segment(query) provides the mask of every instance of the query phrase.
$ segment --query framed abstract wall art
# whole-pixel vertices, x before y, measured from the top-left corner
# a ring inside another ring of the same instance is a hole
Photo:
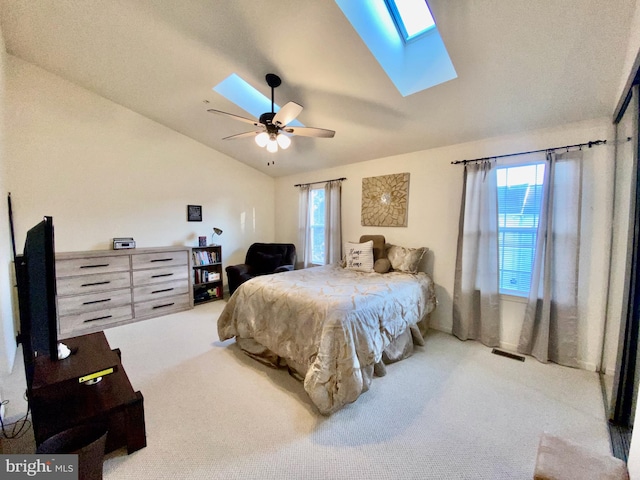
[[[362,194],[361,225],[366,226],[392,226],[406,227],[408,218],[409,173],[400,173],[366,178],[362,178]]]

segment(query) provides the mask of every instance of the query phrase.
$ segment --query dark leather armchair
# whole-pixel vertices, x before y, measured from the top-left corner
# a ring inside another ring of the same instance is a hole
[[[249,248],[246,255],[245,263],[226,267],[230,295],[237,289],[244,282],[256,276],[276,273],[293,270],[296,262],[296,250],[294,244],[272,243],[254,243]]]

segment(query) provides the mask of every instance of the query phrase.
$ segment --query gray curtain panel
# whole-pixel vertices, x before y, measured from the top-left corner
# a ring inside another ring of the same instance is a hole
[[[543,200],[538,230],[535,260],[532,276],[531,289],[518,347],[518,352],[532,355],[542,362],[550,361],[566,366],[577,367],[578,333],[578,296],[580,229],[581,216],[582,152],[572,152],[564,154],[548,153],[545,174]]]
[[[299,186],[299,212],[298,253],[298,257],[301,261],[303,269],[311,266],[312,251],[311,246],[311,238],[309,229],[310,223],[310,214],[309,210],[310,196],[310,186],[308,184]]]
[[[465,165],[463,181],[463,194],[459,228],[453,303],[453,333],[462,340],[475,339],[488,346],[499,346],[500,326],[498,242],[497,187],[496,171],[491,167],[491,161]]]
[[[325,263],[330,264],[340,262],[342,258],[341,212],[341,180],[333,180],[326,183],[324,188],[325,192]]]

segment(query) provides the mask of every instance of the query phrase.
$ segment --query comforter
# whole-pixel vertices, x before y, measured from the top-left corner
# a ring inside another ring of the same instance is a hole
[[[305,390],[321,413],[327,415],[356,400],[360,394],[368,389],[375,367],[380,365],[386,351],[394,361],[410,354],[405,346],[398,347],[395,342],[408,336],[420,337],[418,326],[436,306],[433,282],[427,274],[392,272],[384,274],[359,272],[336,265],[327,265],[254,278],[242,284],[229,300],[218,320],[218,332],[220,341],[236,337],[237,342],[252,339],[286,362],[303,377]]]

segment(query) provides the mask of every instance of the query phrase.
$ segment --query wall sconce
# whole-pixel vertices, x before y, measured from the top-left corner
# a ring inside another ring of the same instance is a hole
[[[211,236],[212,241],[211,246],[217,246],[216,242],[215,244],[215,239],[216,235],[220,236],[223,232],[220,228],[214,227],[213,229],[212,238]]]

